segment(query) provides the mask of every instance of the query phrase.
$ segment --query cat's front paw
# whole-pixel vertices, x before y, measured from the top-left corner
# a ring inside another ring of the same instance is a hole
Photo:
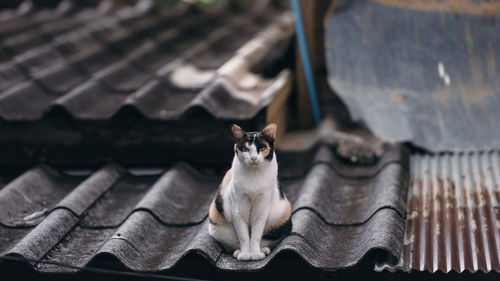
[[[249,254],[250,258],[250,260],[255,260],[253,261],[260,260],[261,260],[265,258],[265,254],[263,252],[259,251],[260,252],[253,252]]]
[[[261,248],[261,251],[266,255],[270,254],[271,251],[269,247],[263,247],[265,248]]]
[[[234,254],[233,254],[237,259],[238,260],[243,261],[247,261],[252,259],[252,254],[248,252],[242,252],[238,250],[237,249],[238,253],[236,255],[236,250]]]
[[[239,250],[235,250],[233,253],[233,257],[237,258],[237,256],[242,252]]]

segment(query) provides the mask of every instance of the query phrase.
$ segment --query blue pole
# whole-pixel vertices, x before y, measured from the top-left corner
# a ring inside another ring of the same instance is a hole
[[[299,0],[290,0],[295,20],[295,25],[300,54],[305,77],[314,118],[316,125],[318,125],[321,123],[321,119],[314,78],[310,61],[309,54],[306,37],[302,15]]]

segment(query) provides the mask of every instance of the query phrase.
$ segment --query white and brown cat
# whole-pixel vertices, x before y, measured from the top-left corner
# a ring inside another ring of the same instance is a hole
[[[216,197],[210,206],[209,215],[209,234],[222,244],[226,250],[233,252],[233,256],[239,260],[260,260],[270,253],[270,248],[291,232],[292,227],[291,216],[291,205],[278,185],[278,167],[274,150],[274,142],[278,125],[273,123],[268,125],[260,132],[246,132],[236,125],[231,126],[234,139],[234,156],[231,169],[227,172],[223,179]]]

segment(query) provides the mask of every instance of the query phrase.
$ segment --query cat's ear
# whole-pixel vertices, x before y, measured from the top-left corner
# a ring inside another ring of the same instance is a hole
[[[272,123],[268,125],[262,130],[262,134],[267,141],[272,143],[275,139],[277,130],[277,125],[274,123]]]
[[[235,124],[233,124],[231,128],[232,133],[235,140],[241,140],[243,137],[245,133],[242,128]]]

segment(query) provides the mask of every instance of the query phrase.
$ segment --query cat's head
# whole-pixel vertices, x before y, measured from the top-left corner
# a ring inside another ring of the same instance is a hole
[[[236,154],[241,164],[251,167],[258,167],[270,162],[273,160],[274,152],[274,142],[278,125],[271,123],[265,127],[261,132],[245,132],[242,128],[237,125],[233,124],[231,130],[235,141],[234,148]]]

